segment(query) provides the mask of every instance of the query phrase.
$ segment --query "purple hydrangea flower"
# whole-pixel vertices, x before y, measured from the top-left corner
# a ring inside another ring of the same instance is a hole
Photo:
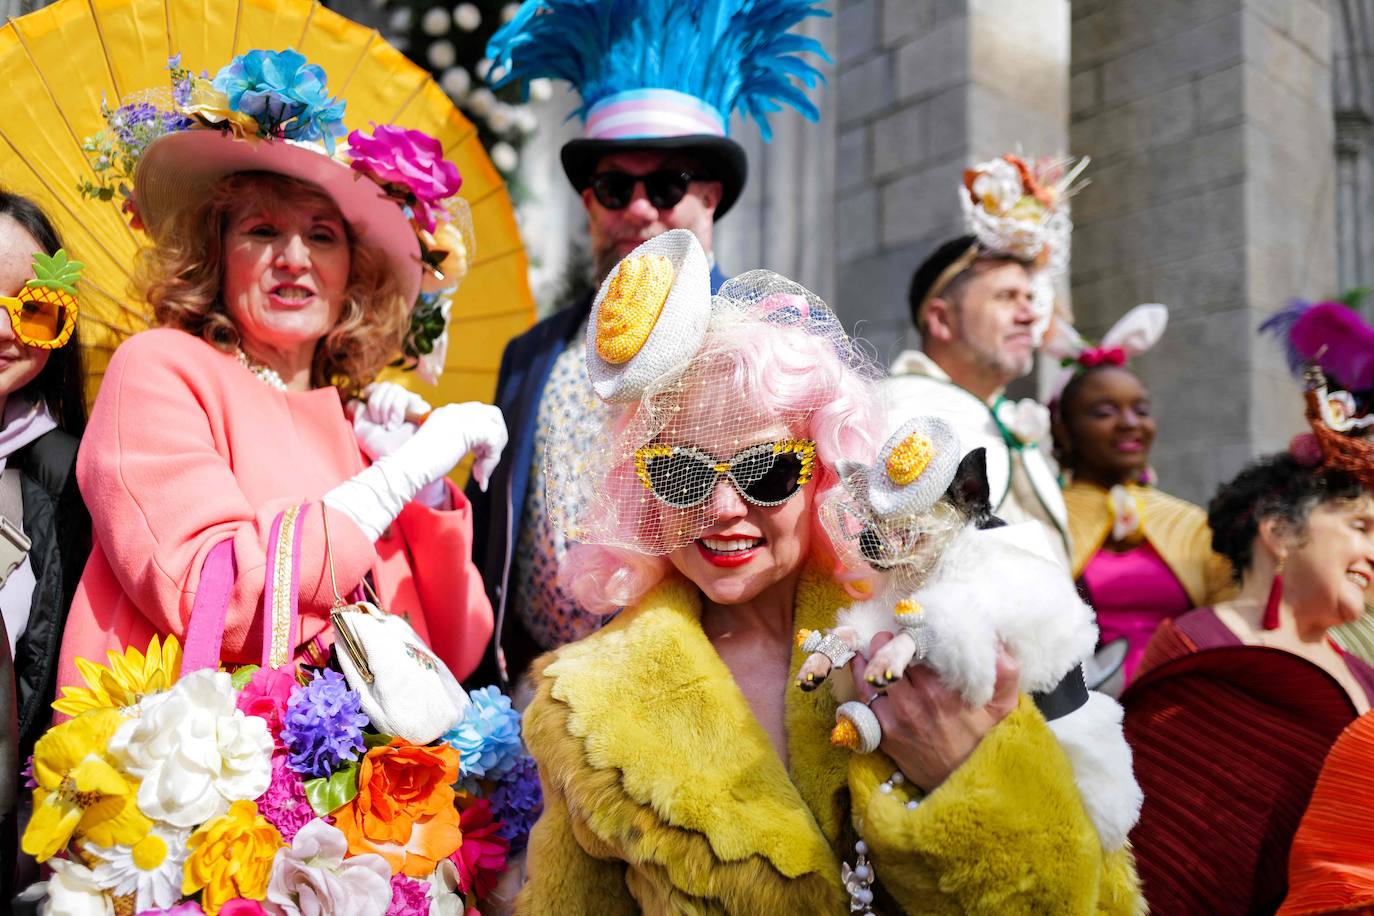
[[[460,774],[465,778],[499,778],[514,768],[523,750],[520,729],[521,714],[512,707],[510,700],[493,685],[468,692],[472,703],[464,710],[463,717],[455,727],[443,736],[443,740],[460,752]]]
[[[494,818],[500,822],[498,835],[510,841],[511,853],[517,852],[526,846],[531,828],[542,812],[542,791],[535,762],[531,757],[522,754],[514,766],[498,783],[489,798]]]
[[[110,128],[114,131],[120,142],[130,146],[141,146],[147,141],[141,134],[146,134],[148,127],[157,125],[160,120],[160,113],[149,101],[123,105],[111,112],[108,121]]]
[[[361,729],[368,724],[368,718],[361,712],[358,694],[349,689],[342,675],[332,670],[323,670],[307,685],[295,689],[288,704],[281,736],[288,753],[288,761],[291,767],[303,776],[327,777],[343,763],[358,760],[364,746]]]

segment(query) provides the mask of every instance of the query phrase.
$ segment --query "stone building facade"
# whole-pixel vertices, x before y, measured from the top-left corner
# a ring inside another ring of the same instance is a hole
[[[795,277],[821,294],[882,361],[915,342],[905,294],[914,266],[942,240],[962,230],[956,189],[965,165],[1008,151],[1092,156],[1088,186],[1075,198],[1071,304],[1079,330],[1093,338],[1133,305],[1154,300],[1171,306],[1166,338],[1138,366],[1155,397],[1160,430],[1153,458],[1164,488],[1201,503],[1253,455],[1282,447],[1301,426],[1300,399],[1273,343],[1255,333],[1264,317],[1294,297],[1325,296],[1374,281],[1374,0],[845,0],[836,0],[833,18],[807,23],[833,53],[818,126],[786,113],[775,116],[776,140],[765,147],[748,125],[733,125],[750,153],[752,175],[742,203],[718,228],[716,251],[727,272],[763,265]],[[560,233],[540,233],[552,264],[582,219],[576,207],[566,210]],[[562,116],[569,103],[555,96],[546,123]]]

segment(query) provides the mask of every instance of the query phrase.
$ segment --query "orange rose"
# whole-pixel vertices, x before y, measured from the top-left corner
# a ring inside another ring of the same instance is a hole
[[[417,879],[430,876],[438,861],[450,855],[461,846],[460,815],[456,808],[453,784],[458,780],[459,752],[447,745],[432,747],[411,745],[398,738],[367,753],[359,769],[359,789],[355,799],[336,812],[336,826],[347,836],[351,856],[374,852],[385,857],[393,873],[402,872]]]

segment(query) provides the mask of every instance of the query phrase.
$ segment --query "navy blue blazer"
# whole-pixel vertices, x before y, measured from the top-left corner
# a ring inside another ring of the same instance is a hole
[[[476,684],[499,683],[504,689],[517,680],[540,651],[506,601],[511,589],[513,554],[530,478],[538,405],[555,360],[589,316],[595,291],[591,292],[571,306],[550,315],[507,344],[501,360],[494,402],[504,415],[509,434],[507,448],[484,493],[471,481],[465,491],[473,511],[473,560],[481,574],[497,619],[491,648],[470,680]],[[713,294],[726,279],[714,265],[711,280]]]

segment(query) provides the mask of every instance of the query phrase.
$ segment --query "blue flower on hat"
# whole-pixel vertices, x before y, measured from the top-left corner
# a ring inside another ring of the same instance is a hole
[[[216,74],[212,86],[226,95],[231,109],[249,115],[257,121],[264,134],[296,140],[322,140],[332,152],[335,142],[345,131],[342,123],[345,103],[328,95],[326,88],[326,75],[320,66],[307,64],[304,55],[290,49],[281,51],[253,50],[236,57]]]

